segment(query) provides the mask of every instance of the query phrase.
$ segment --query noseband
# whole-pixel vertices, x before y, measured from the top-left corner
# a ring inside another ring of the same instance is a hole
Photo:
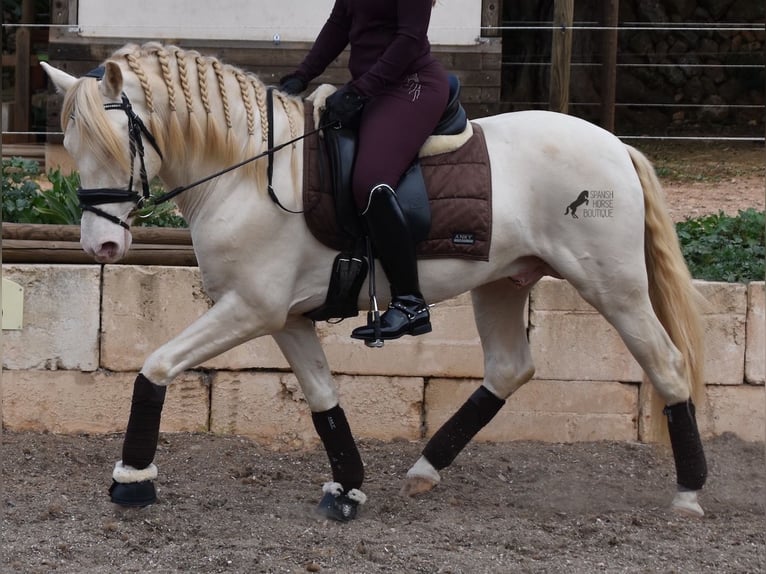
[[[155,139],[139,116],[133,110],[127,95],[123,93],[120,103],[104,103],[104,110],[122,110],[127,116],[128,122],[129,149],[131,166],[129,182],[125,189],[109,188],[78,188],[77,195],[80,201],[80,208],[85,211],[89,211],[123,227],[129,229],[128,223],[104,211],[97,206],[103,204],[130,201],[136,203],[136,209],[142,205],[150,196],[149,183],[145,163],[145,150],[143,140],[144,136],[162,160],[163,156]],[[133,189],[135,165],[137,157],[139,162],[139,174],[142,190],[142,196]],[[91,77],[102,80],[105,68],[100,67],[88,73],[85,77]]]

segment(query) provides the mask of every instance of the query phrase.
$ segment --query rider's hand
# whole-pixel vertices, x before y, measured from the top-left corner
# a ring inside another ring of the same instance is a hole
[[[280,80],[279,90],[293,96],[300,94],[307,88],[307,82],[297,74],[293,73],[283,77]]]
[[[343,87],[328,97],[325,102],[328,120],[332,122],[336,121],[340,123],[340,127],[349,128],[353,128],[358,122],[362,111],[368,98],[360,95],[352,89],[348,87]]]

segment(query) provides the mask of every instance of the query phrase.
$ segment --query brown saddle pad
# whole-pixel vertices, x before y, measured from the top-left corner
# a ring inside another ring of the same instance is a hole
[[[473,135],[466,144],[452,152],[421,158],[420,162],[428,193],[432,217],[431,229],[427,238],[418,244],[418,258],[461,258],[487,261],[489,257],[492,218],[490,165],[483,133],[479,125],[473,124]],[[337,225],[333,197],[330,190],[328,168],[324,165],[320,171],[319,136],[315,134],[304,140],[304,179],[303,194],[305,218],[310,231],[320,242],[337,251],[353,250],[354,240],[341,231]],[[306,102],[305,123],[306,132],[314,129],[311,103]],[[325,180],[320,182],[320,172]]]

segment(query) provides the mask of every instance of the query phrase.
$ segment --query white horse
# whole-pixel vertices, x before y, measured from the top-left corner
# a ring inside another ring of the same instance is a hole
[[[440,483],[440,473],[515,391],[532,378],[534,371],[523,315],[527,294],[538,279],[547,274],[565,279],[615,327],[663,401],[678,478],[672,509],[701,517],[697,494],[706,479],[706,465],[691,398],[702,386],[701,332],[695,292],[653,169],[646,157],[605,130],[579,119],[557,113],[530,111],[486,117],[472,122],[483,130],[491,168],[492,200],[491,244],[488,261],[448,258],[419,260],[420,283],[426,300],[436,303],[470,290],[484,354],[485,377],[480,388],[429,441],[421,456],[407,472],[403,493],[422,494]],[[147,358],[137,378],[122,459],[115,465],[111,499],[119,504],[141,506],[154,502],[154,457],[165,388],[180,373],[253,338],[272,335],[298,379],[330,461],[334,481],[326,483],[319,510],[338,521],[353,518],[364,499],[362,465],[314,325],[304,314],[322,304],[328,291],[327,276],[337,253],[311,236],[303,217],[276,206],[267,192],[267,158],[204,181],[174,198],[189,225],[205,289],[215,303],[205,314]],[[81,224],[81,246],[99,262],[112,263],[125,256],[131,244],[130,222],[144,182],[158,175],[169,189],[181,187],[266,150],[270,132],[277,145],[303,135],[303,101],[274,91],[273,121],[269,122],[265,86],[256,76],[193,51],[151,43],[142,46],[128,45],[115,52],[96,73],[78,79],[49,65],[43,66],[57,88],[65,94],[62,117],[64,145],[77,162],[86,207]],[[289,210],[302,210],[302,140],[273,155],[273,187]],[[588,218],[583,210],[573,218],[581,190],[607,190],[611,208]]]

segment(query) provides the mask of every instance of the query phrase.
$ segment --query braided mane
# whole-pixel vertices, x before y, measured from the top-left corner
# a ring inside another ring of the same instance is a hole
[[[190,161],[211,160],[232,164],[254,156],[266,149],[268,132],[265,85],[255,75],[193,50],[184,50],[176,46],[150,42],[142,45],[128,44],[113,53],[109,60],[118,63],[123,73],[125,88],[135,110],[144,120],[166,158]],[[124,134],[116,134],[109,126],[95,79],[86,77],[79,80],[65,98],[62,119],[63,129],[75,116],[82,141],[91,144],[104,166],[112,169],[116,158],[123,169],[130,169]],[[302,103],[275,90],[274,95],[275,106],[281,106],[288,120],[290,138],[296,137],[302,124]],[[247,176],[265,180],[266,161],[256,161],[244,167]]]

